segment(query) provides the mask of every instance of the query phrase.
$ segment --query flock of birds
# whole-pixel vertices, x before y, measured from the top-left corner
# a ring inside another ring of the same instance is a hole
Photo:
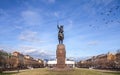
[[[106,11],[104,10],[98,14],[102,17],[102,20],[101,20],[104,24],[109,25],[111,23],[115,22],[120,24],[120,6],[118,5],[116,6],[115,6],[111,8]],[[98,29],[99,27],[95,25],[91,24],[88,26],[90,27]],[[99,19],[94,20],[97,22],[98,20]]]

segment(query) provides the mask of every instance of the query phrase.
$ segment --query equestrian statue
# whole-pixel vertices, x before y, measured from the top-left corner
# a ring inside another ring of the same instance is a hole
[[[63,27],[63,25],[59,25],[61,26],[57,25],[58,30],[59,28],[58,34],[58,38],[59,44],[63,44],[64,37],[64,33],[62,32],[64,32]]]

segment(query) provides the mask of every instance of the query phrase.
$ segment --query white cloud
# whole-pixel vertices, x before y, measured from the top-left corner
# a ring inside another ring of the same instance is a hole
[[[54,12],[54,16],[58,18],[59,17],[59,13],[58,12]]]
[[[49,50],[45,50],[31,46],[29,45],[30,46],[26,45],[21,45],[20,48],[21,49],[23,50],[20,52],[26,55],[29,55],[35,58],[40,58],[45,59],[46,58],[50,58],[56,55],[55,54],[54,52],[49,52]]]
[[[17,29],[23,29],[23,27],[18,25],[13,26]]]
[[[3,23],[11,22],[12,17],[10,20],[10,15],[7,10],[6,12],[5,10],[0,8],[0,22],[5,22]]]
[[[73,21],[72,20],[68,20],[68,25],[67,23],[65,31],[71,31],[71,30],[73,26]]]
[[[94,15],[97,15],[98,14],[97,11],[100,11],[104,9],[103,7],[109,5],[113,0],[92,0],[90,2],[88,2],[83,5],[83,10],[84,10],[84,12],[88,13],[89,15],[88,15],[88,17],[91,16],[91,15],[94,16]],[[99,6],[96,11],[96,9],[95,6]],[[100,5],[102,5],[102,7],[100,7]],[[89,14],[90,13],[90,14]]]
[[[92,2],[91,3],[86,3],[83,5],[83,9],[85,13],[88,13],[89,14],[88,16],[95,15],[96,14],[96,11],[93,5],[94,2],[92,3]],[[90,13],[90,14],[89,13]]]
[[[0,9],[0,16],[7,16],[8,15],[7,12],[2,9]]]
[[[31,53],[35,51],[36,51],[36,49],[30,46],[22,45],[24,46],[20,46],[20,49],[24,52],[21,52],[26,54],[27,53]]]
[[[97,41],[91,41],[86,44],[90,45],[98,45],[100,43]]]
[[[35,11],[27,10],[25,12],[24,10],[21,14],[22,17],[25,24],[30,25],[36,25],[40,24],[42,19],[39,12]]]
[[[36,51],[36,49],[28,49],[30,50],[25,50],[24,53],[31,53]]]
[[[31,31],[25,31],[21,32],[21,33],[19,37],[19,39],[25,41],[38,43],[42,42],[46,42],[45,41],[41,41],[37,36],[37,32]]]

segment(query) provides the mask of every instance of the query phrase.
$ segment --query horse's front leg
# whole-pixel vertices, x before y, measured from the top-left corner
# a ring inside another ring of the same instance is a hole
[[[59,39],[59,43],[60,45],[60,41]]]
[[[61,40],[61,44],[63,44],[63,40]]]

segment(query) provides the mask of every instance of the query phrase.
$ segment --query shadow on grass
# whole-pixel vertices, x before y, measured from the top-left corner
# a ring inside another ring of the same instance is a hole
[[[102,72],[104,73],[116,75],[120,75],[120,72]]]
[[[4,73],[0,73],[0,75],[11,75],[21,73],[19,72],[8,72],[6,73],[2,72]]]

